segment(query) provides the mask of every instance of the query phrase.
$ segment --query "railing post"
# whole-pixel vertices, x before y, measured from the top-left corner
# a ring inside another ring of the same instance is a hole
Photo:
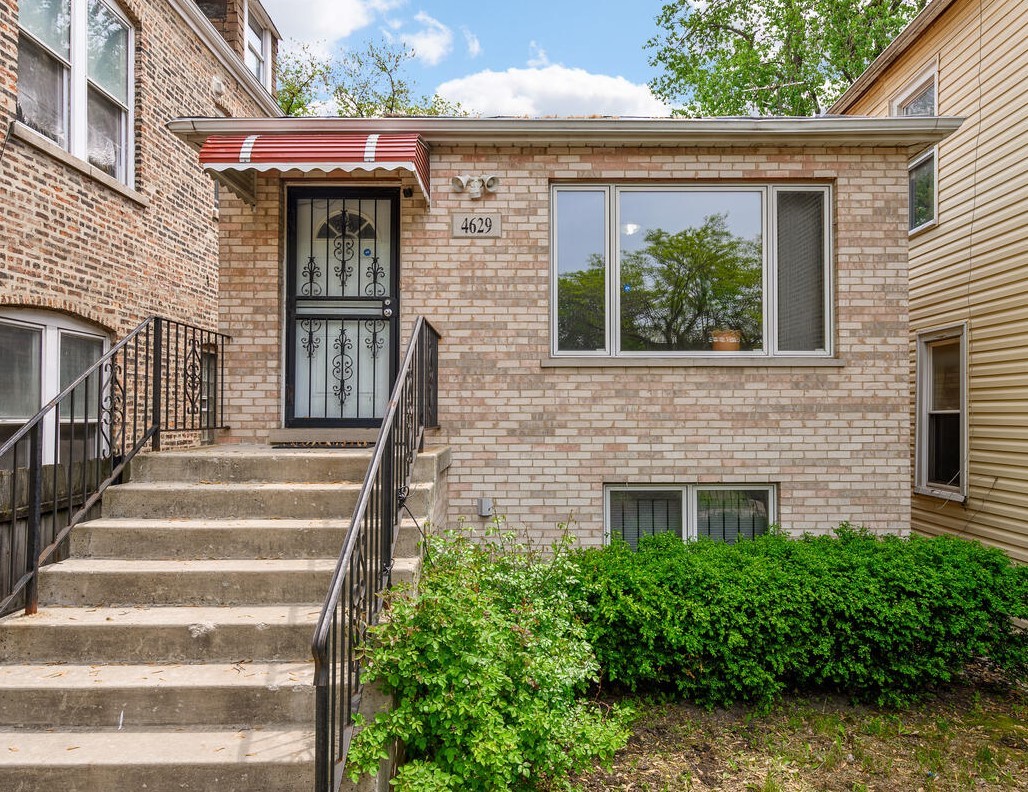
[[[154,321],[152,401],[152,425],[155,429],[152,442],[152,450],[158,452],[161,448],[160,436],[161,428],[161,389],[163,377],[163,324],[160,317],[156,317]]]
[[[39,559],[42,548],[41,521],[42,483],[42,450],[41,423],[37,422],[30,431],[29,440],[29,498],[30,496],[26,541],[28,546],[27,571],[31,576],[26,585],[25,598],[25,613],[29,615],[36,614],[38,607],[38,589]]]
[[[382,567],[380,579],[381,585],[388,586],[391,582],[392,545],[398,511],[399,490],[396,485],[395,472],[396,432],[392,430],[386,439],[386,452],[383,457],[382,467],[383,493],[381,500],[381,506],[382,514],[380,523],[382,532],[380,539],[380,560]]]

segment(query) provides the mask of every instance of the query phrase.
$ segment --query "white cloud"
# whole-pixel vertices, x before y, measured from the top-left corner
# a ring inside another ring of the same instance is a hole
[[[423,12],[419,12],[414,19],[423,26],[415,33],[401,33],[400,37],[404,44],[414,51],[416,57],[427,65],[436,65],[449,55],[453,48],[453,33],[451,29],[434,18]]]
[[[311,42],[325,42],[330,45],[371,24],[378,15],[403,4],[406,0],[261,0],[263,5],[285,39],[294,39]],[[324,46],[319,43],[318,50]]]
[[[501,72],[487,70],[442,83],[436,90],[443,98],[459,102],[469,111],[486,116],[500,115],[515,116],[574,116],[601,115],[651,117],[664,117],[670,115],[670,109],[654,97],[646,86],[633,83],[624,78],[590,73],[584,70],[557,65],[548,65],[540,68],[512,69]]]
[[[466,26],[462,26],[461,31],[464,37],[469,57],[474,58],[478,57],[482,52],[481,44],[477,36]]]
[[[550,62],[546,52],[535,40],[529,42],[530,56],[526,63],[529,68],[540,69],[549,66]]]

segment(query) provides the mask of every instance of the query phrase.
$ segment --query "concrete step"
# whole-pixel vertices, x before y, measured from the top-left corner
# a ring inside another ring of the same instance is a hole
[[[142,454],[132,460],[131,481],[234,482],[254,481],[275,482],[359,482],[363,480],[372,457],[372,449],[287,449],[253,445],[220,445]],[[437,473],[450,465],[450,451],[448,447],[430,447],[419,453],[415,465],[414,481],[422,482],[435,480]]]
[[[131,663],[136,664],[172,662],[306,661],[310,656],[310,642],[320,610],[320,604],[218,607],[196,606],[172,607],[45,607],[33,616],[18,614],[0,620],[0,656],[6,663]]]
[[[326,595],[337,559],[179,560],[140,560],[71,558],[45,568],[40,575],[40,603],[46,607],[61,606],[137,605],[270,605],[288,602],[320,602]]]
[[[193,484],[182,482],[140,482],[111,487],[103,496],[102,517],[179,518],[346,519],[352,514],[360,489],[359,484],[301,483],[266,483],[254,482],[207,484]],[[428,514],[430,483],[413,485],[407,507],[415,514]]]
[[[206,559],[289,558],[336,558],[341,549],[348,521],[333,520],[173,519],[105,518],[84,523],[71,532],[71,555],[77,557],[139,559],[182,558]],[[408,519],[401,524],[395,553],[401,557],[417,555],[421,534],[414,522]]]
[[[23,728],[98,728],[116,730],[158,726],[186,726],[199,723],[228,728],[256,723],[296,723],[308,726],[314,719],[313,662],[299,663],[227,663],[180,665],[0,665],[0,695],[5,723]]]
[[[371,459],[371,451],[367,449],[273,449],[266,446],[212,446],[138,455],[132,462],[131,481],[230,482],[359,482],[363,480]]]
[[[314,784],[314,739],[312,730],[270,725],[266,728],[237,731],[205,729],[180,730],[64,731],[40,732],[14,731],[0,732],[0,788],[7,792],[37,792],[60,789],[64,792],[107,792],[114,790],[157,792],[310,792]]]

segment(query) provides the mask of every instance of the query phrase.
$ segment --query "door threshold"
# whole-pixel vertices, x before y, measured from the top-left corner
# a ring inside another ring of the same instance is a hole
[[[372,447],[378,437],[379,429],[375,428],[284,428],[269,431],[268,442],[271,446],[285,447]]]

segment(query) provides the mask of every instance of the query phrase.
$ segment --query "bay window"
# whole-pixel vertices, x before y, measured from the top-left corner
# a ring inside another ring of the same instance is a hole
[[[582,356],[783,355],[830,355],[830,301],[829,188],[821,186],[739,186],[722,187],[558,186],[553,190],[553,354]]]
[[[704,485],[697,484],[675,487],[608,487],[606,491],[606,539],[621,538],[635,550],[641,537],[669,532],[686,540],[702,537],[733,544],[742,539],[751,539],[764,534],[775,521],[775,487],[771,485]]]
[[[131,139],[132,117],[131,65],[133,46],[133,31],[128,21],[115,6],[103,0],[49,0],[45,2],[20,4],[19,12],[17,117],[19,121],[118,181],[131,185]]]

